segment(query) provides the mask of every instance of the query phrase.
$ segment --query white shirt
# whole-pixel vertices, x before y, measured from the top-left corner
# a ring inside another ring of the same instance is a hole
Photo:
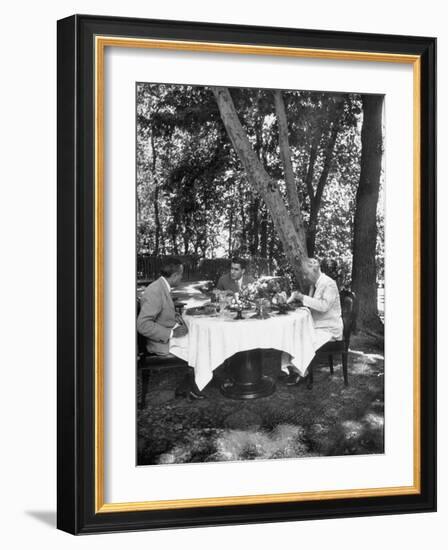
[[[310,308],[314,323],[315,329],[324,329],[331,333],[332,337],[338,340],[342,338],[343,328],[339,292],[335,281],[323,273],[322,273],[316,283],[313,297],[304,295],[303,298],[303,304]]]

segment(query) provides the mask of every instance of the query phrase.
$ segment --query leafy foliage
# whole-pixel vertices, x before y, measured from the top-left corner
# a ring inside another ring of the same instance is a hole
[[[253,190],[230,143],[210,87],[140,83],[137,88],[137,253],[153,255],[183,254],[205,259],[222,258],[235,254],[265,259],[280,274],[291,273],[283,249],[263,201]],[[354,202],[360,173],[362,105],[359,95],[302,91],[284,91],[284,97],[287,115],[292,162],[307,231],[309,253],[337,262],[340,286],[349,286],[351,272]],[[278,131],[272,90],[233,88],[231,94],[238,114],[253,147],[269,174],[274,177],[282,194],[287,198],[279,152]],[[379,278],[383,277],[384,229],[382,208],[378,208],[377,260]]]

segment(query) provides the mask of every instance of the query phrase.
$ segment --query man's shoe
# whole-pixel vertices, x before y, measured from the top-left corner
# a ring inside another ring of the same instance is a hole
[[[308,373],[305,377],[304,377],[299,374],[295,374],[291,379],[287,381],[286,385],[289,386],[296,386],[301,385],[306,383],[306,388],[308,389],[312,389],[313,385],[313,383],[312,379]]]
[[[189,401],[206,399],[206,397],[203,393],[185,389],[177,388],[175,391],[175,397],[177,398],[184,397],[188,399]]]
[[[188,401],[202,400],[207,398],[206,397],[203,393],[199,392],[199,393],[194,392],[196,391],[190,390],[187,397]]]
[[[288,377],[286,384],[288,386],[296,386],[300,384],[303,379],[303,377],[299,374],[295,374]]]

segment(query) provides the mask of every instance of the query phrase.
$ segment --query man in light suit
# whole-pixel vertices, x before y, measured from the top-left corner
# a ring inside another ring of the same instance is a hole
[[[315,259],[309,259],[305,268],[305,276],[310,285],[309,293],[306,295],[294,290],[287,302],[298,301],[310,309],[316,334],[316,349],[320,348],[327,342],[331,340],[341,340],[343,336],[343,327],[342,314],[339,293],[336,282],[321,271],[319,262]],[[292,365],[287,365],[290,375],[287,382],[288,385],[295,385],[301,382],[301,376],[297,373]],[[282,354],[282,367],[283,369],[287,360],[286,354]]]
[[[157,355],[169,355],[169,341],[171,337],[183,336],[187,333],[187,329],[184,323],[178,323],[179,319],[176,315],[174,304],[170,293],[171,289],[179,285],[182,279],[183,271],[183,265],[178,259],[172,259],[163,266],[160,277],[146,288],[141,299],[141,307],[139,315],[137,319],[137,329],[139,333],[146,337],[147,341],[146,346],[149,353]]]
[[[170,259],[162,268],[160,277],[146,288],[141,299],[141,308],[137,320],[137,331],[147,339],[146,347],[149,353],[165,357],[175,357],[169,352],[170,338],[185,336],[188,330],[181,316],[176,313],[173,301],[170,293],[172,288],[176,287],[181,283],[183,272],[183,265],[178,259]],[[185,396],[190,400],[205,399],[204,395],[200,392],[195,383],[193,369],[189,367],[187,375],[180,387],[176,389],[176,396]]]
[[[254,280],[251,276],[246,274],[246,261],[240,258],[231,258],[230,272],[223,274],[219,279],[216,288],[217,290],[226,291],[230,294],[239,293],[243,287],[248,285],[254,282]]]

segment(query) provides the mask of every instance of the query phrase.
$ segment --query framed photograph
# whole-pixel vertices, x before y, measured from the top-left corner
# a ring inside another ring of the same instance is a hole
[[[73,534],[421,512],[436,510],[435,74],[436,40],[432,38],[75,15],[58,22],[58,528]]]

